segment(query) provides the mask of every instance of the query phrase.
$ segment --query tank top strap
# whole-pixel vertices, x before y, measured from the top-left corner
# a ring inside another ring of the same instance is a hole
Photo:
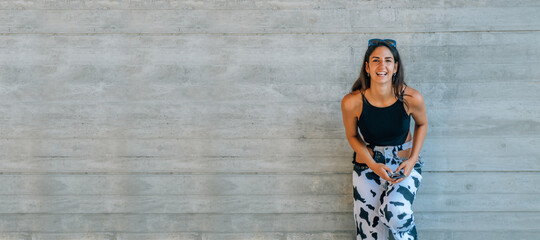
[[[400,94],[398,98],[399,98],[399,100],[403,101],[404,97],[404,93],[406,88],[407,88],[406,84],[405,86]]]
[[[366,102],[366,97],[365,99],[364,91],[362,90],[360,90],[362,97],[363,102]]]

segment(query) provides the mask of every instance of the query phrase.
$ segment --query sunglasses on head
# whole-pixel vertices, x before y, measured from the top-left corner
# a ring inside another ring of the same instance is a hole
[[[371,46],[376,44],[380,42],[385,42],[389,44],[394,47],[396,47],[396,41],[392,39],[370,39],[368,42],[368,46]]]

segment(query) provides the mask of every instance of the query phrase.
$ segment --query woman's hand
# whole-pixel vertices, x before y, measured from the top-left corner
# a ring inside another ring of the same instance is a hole
[[[369,168],[380,177],[385,180],[393,184],[397,182],[395,179],[390,178],[388,174],[393,172],[392,171],[392,170],[386,165],[382,163],[375,163],[371,165],[370,164]]]
[[[397,169],[395,173],[397,173],[402,170],[403,168],[404,172],[403,174],[407,177],[398,179],[397,180],[395,183],[399,183],[400,182],[410,175],[418,159],[417,157],[412,157],[402,162],[398,168]]]
[[[397,183],[397,180],[393,179],[389,177],[389,173],[392,173],[391,169],[387,166],[385,164],[379,163],[375,163],[371,165],[368,165],[369,168],[380,177],[385,180],[390,182],[391,183]],[[374,151],[370,148],[368,148],[369,153],[372,158],[374,157]],[[358,160],[358,156],[357,154],[357,158]]]

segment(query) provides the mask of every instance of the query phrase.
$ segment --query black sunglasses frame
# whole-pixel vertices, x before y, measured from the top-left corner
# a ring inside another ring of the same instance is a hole
[[[396,47],[396,41],[392,39],[382,39],[374,38],[376,39],[372,39],[368,40],[368,46],[370,46],[374,45],[379,42],[383,41],[388,43],[392,45],[390,46]]]

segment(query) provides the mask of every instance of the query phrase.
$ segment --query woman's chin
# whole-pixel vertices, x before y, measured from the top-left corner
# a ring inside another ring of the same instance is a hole
[[[391,80],[387,78],[383,78],[375,77],[377,78],[372,78],[371,80],[377,83],[382,84],[386,83],[390,81]]]

